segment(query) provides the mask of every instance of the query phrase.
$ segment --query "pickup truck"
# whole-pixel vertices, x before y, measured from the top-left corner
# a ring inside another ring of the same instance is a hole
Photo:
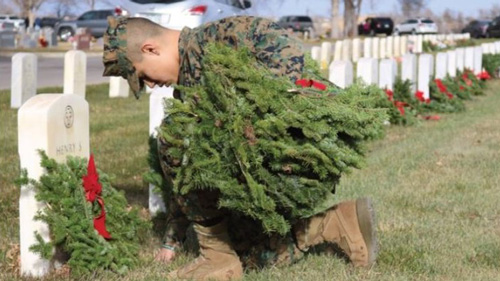
[[[66,41],[75,34],[78,28],[89,28],[91,35],[97,38],[102,37],[106,30],[108,25],[107,20],[107,16],[115,16],[121,14],[121,10],[117,9],[113,9],[111,10],[94,10],[88,11],[84,13],[75,20],[66,21],[68,20],[58,22],[55,26],[55,31],[56,33],[62,41]]]
[[[301,32],[310,31],[314,29],[313,24],[313,22],[309,16],[284,16],[279,19],[277,23],[283,28],[286,29],[291,29],[295,32]]]

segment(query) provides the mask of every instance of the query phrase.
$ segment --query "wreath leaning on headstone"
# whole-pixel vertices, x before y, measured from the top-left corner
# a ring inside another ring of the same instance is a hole
[[[68,256],[67,263],[73,276],[101,270],[111,270],[118,273],[123,273],[137,264],[140,244],[149,228],[149,223],[140,217],[138,209],[129,206],[123,193],[114,189],[110,183],[111,177],[103,173],[97,173],[92,156],[87,168],[87,159],[68,156],[66,163],[58,163],[53,159],[49,159],[45,152],[40,152],[41,158],[41,166],[47,171],[38,181],[27,178],[27,172],[23,171],[21,177],[18,181],[18,185],[30,185],[35,189],[37,201],[44,202],[46,207],[39,212],[35,218],[49,224],[51,242],[44,241],[39,233],[35,233],[38,242],[29,249],[39,254],[46,259],[52,259],[56,249]]]

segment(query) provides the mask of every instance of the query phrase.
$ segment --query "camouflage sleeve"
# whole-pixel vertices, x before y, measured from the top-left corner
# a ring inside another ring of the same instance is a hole
[[[203,55],[203,45],[209,42],[215,41],[223,43],[236,48],[246,47],[256,56],[257,60],[265,65],[275,74],[279,76],[287,76],[293,81],[301,78],[304,67],[304,53],[301,42],[296,38],[289,35],[289,33],[274,22],[263,18],[244,16],[237,16],[223,19],[219,21],[208,24],[200,28],[193,29],[190,42],[196,40],[197,44],[192,44],[189,46],[198,46],[197,53],[200,59]],[[191,47],[190,50],[196,50],[197,48]]]
[[[267,65],[272,72],[280,76],[288,76],[293,82],[301,78],[304,67],[304,53],[301,42],[296,38],[290,35],[276,23],[266,19],[259,18],[255,18],[250,25],[247,37],[248,42],[253,45],[253,49],[258,60]]]

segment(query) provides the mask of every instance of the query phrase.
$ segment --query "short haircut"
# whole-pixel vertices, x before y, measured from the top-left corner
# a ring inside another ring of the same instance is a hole
[[[160,36],[164,30],[164,28],[158,24],[151,21],[145,18],[136,17],[134,18],[129,18],[127,21],[127,57],[133,62],[138,62],[142,61],[142,55],[141,48],[143,43],[149,38]]]

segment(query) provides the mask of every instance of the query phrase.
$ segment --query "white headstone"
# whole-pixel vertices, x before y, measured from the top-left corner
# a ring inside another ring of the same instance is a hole
[[[393,87],[395,82],[396,74],[394,66],[396,60],[392,59],[383,59],[380,61],[379,72],[379,87],[383,89],[388,89],[393,90]]]
[[[457,59],[456,52],[455,50],[451,50],[447,52],[448,60],[447,58],[448,63],[447,68],[447,72],[450,77],[456,77],[457,65]]]
[[[350,60],[341,60],[332,62],[329,68],[329,81],[333,83],[337,86],[344,89],[353,83],[353,66]]]
[[[406,54],[407,52],[407,48],[408,48],[407,44],[408,38],[405,34],[404,36],[401,36],[400,41],[400,55],[402,56]]]
[[[11,108],[18,108],[30,98],[36,95],[37,87],[37,58],[35,54],[29,53],[18,53],[12,56],[11,88]]]
[[[29,99],[18,111],[18,147],[21,168],[27,170],[29,178],[38,180],[44,172],[40,165],[39,149],[44,150],[48,156],[59,162],[64,162],[69,155],[84,157],[89,157],[89,109],[88,104],[80,95],[64,94],[41,94]],[[42,202],[38,202],[35,198],[36,193],[30,185],[21,186],[19,205],[20,231],[20,251],[21,275],[43,276],[52,268],[53,262],[44,259],[39,255],[30,251],[29,247],[37,243],[34,232],[38,232],[46,242],[50,240],[49,230],[46,224],[33,218],[39,210],[45,207]]]
[[[483,55],[484,54],[490,54],[490,50],[489,46],[490,47],[489,43],[482,43],[481,46]]]
[[[380,58],[383,59],[387,57],[387,50],[386,52],[387,44],[387,39],[385,38],[381,38],[380,40],[380,44],[379,48]]]
[[[378,84],[378,59],[370,58],[362,58],[357,62],[356,76],[358,79],[362,79],[366,84]]]
[[[397,35],[395,36],[394,37],[394,41],[393,45],[394,55],[396,57],[400,57],[401,55],[401,37]]]
[[[76,94],[81,96],[85,98],[86,88],[86,66],[87,62],[86,55],[83,51],[75,50],[70,51],[66,52],[64,62],[64,94]]]
[[[321,69],[327,69],[328,66],[330,62],[332,55],[331,56],[332,48],[332,44],[329,42],[323,42],[321,45],[321,65],[320,63]]]
[[[443,79],[446,77],[448,65],[447,58],[447,53],[443,52],[439,52],[436,56],[436,67],[435,78],[438,79]]]
[[[351,40],[348,39],[344,39],[342,43],[342,60],[351,60],[352,58],[352,54],[351,56],[352,50],[352,44]]]
[[[353,62],[357,62],[361,56],[361,40],[358,38],[354,38],[352,42],[352,52],[353,52],[352,56],[352,60]]]
[[[393,58],[394,56],[394,44],[393,42],[394,38],[393,36],[389,36],[387,37],[387,41],[386,56],[389,58]]]
[[[465,49],[463,48],[457,48],[456,51],[456,66],[458,71],[463,72],[465,67]]]
[[[481,46],[478,46],[474,47],[474,68],[473,66],[474,72],[475,74],[479,74],[482,70],[482,50]]]
[[[153,136],[157,136],[157,129],[160,125],[165,115],[164,112],[164,100],[168,98],[173,98],[173,87],[155,87],[150,95],[149,118],[149,134]],[[166,212],[166,207],[161,194],[154,192],[155,186],[151,184],[149,186],[149,210],[151,215],[153,216],[159,212]]]
[[[401,76],[402,80],[410,80],[412,84],[411,88],[412,93],[416,92],[417,86],[417,56],[414,54],[405,54],[402,59],[402,74]]]
[[[378,59],[380,55],[380,39],[376,37],[372,39],[372,57]]]
[[[363,50],[364,50],[363,54],[363,58],[371,58],[372,56],[372,39],[370,38],[365,38],[363,42]]]
[[[474,47],[466,47],[465,50],[465,69],[468,69],[472,71],[474,70],[474,56],[475,50],[474,52]]]
[[[109,96],[111,98],[121,97],[125,98],[129,96],[129,90],[130,88],[128,82],[124,78],[120,77],[110,77]]]
[[[422,54],[419,56],[418,77],[418,85],[417,87],[418,91],[422,91],[424,94],[424,98],[427,99],[429,98],[429,84],[431,76],[431,72],[430,71],[432,68],[432,64],[431,64],[433,59],[432,55],[428,54]]]
[[[313,46],[311,49],[311,58],[317,62],[319,66],[321,63],[321,47],[317,46]]]
[[[422,53],[423,49],[423,37],[422,35],[418,35],[417,34],[416,39],[415,43],[416,41],[415,49],[416,53]]]
[[[334,56],[333,61],[337,61],[342,59],[342,56],[343,42],[339,40],[335,42],[334,49]]]
[[[498,42],[495,42],[495,45],[496,53],[500,53],[500,41],[496,41]]]

